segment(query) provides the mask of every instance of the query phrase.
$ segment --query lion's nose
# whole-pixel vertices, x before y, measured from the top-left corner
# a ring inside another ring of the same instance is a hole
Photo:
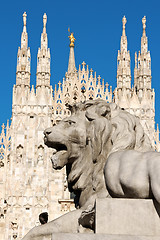
[[[46,129],[44,132],[45,137],[46,136],[50,134],[51,134],[52,131],[51,128]]]

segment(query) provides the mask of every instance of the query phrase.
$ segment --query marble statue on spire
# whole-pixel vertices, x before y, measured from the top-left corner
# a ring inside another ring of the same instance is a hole
[[[145,15],[142,19],[143,29],[143,36],[146,36],[146,30],[145,32],[146,26],[146,17]]]
[[[28,45],[28,36],[26,28],[26,19],[27,15],[25,11],[23,14],[23,30],[21,38],[21,48],[23,48],[27,49]]]
[[[122,35],[125,36],[126,35],[125,32],[125,26],[127,22],[125,15],[122,20],[123,26],[123,30]]]
[[[27,15],[25,11],[23,14],[23,25],[24,23],[23,31],[27,32],[26,31],[26,19]]]
[[[47,17],[46,13],[44,13],[43,18],[43,33],[46,33],[46,29]]]
[[[146,34],[146,17],[145,16],[142,18],[143,32],[141,39],[141,53],[142,53],[146,54],[148,51],[148,40]]]

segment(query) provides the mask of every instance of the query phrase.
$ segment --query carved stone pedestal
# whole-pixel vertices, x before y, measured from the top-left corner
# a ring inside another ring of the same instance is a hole
[[[155,202],[151,200],[131,199],[103,199],[96,199],[95,233],[55,233],[51,236],[45,237],[34,238],[34,240],[95,240],[160,240],[160,207]],[[69,217],[67,221],[70,221]]]
[[[124,235],[147,236],[159,236],[160,240],[160,219],[159,215],[160,211],[160,206],[159,206],[151,200],[147,199],[97,199],[96,204],[96,233],[106,234],[111,235]]]
[[[80,234],[60,233],[52,235],[52,240],[160,240],[160,220],[159,216],[160,211],[160,207],[155,203],[151,200],[131,199],[97,199],[96,202],[96,227],[95,234]]]

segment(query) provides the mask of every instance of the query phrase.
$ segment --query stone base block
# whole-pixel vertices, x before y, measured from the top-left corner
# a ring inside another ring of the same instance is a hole
[[[148,236],[135,236],[119,235],[115,235],[97,234],[79,234],[61,233],[57,233],[52,235],[52,240],[160,240],[160,237]]]
[[[32,237],[32,240],[51,240],[52,236],[53,235],[49,235],[45,236],[41,236],[37,237]]]
[[[153,236],[159,236],[160,240],[160,216],[159,218],[160,208],[152,200],[136,199],[110,199],[96,199],[96,233],[111,235],[115,237],[107,239],[127,239],[125,240],[134,239],[153,239]],[[134,235],[137,237],[131,237],[127,236],[122,238],[116,235]],[[151,238],[143,237],[139,236],[152,236]]]

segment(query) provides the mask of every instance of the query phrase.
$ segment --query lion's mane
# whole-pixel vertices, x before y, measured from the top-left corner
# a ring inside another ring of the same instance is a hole
[[[143,152],[153,150],[152,147],[151,143],[142,126],[138,117],[137,117],[122,109],[112,102],[110,105],[111,111],[111,118],[112,130],[111,134],[112,148],[110,153],[122,150],[134,149],[135,150]]]
[[[101,192],[101,190],[105,188],[103,171],[105,163],[109,155],[117,151],[127,150],[132,149],[143,152],[153,150],[150,141],[148,137],[145,133],[139,120],[136,116],[132,115],[126,111],[122,109],[113,103],[108,103],[102,100],[95,100],[91,101],[84,103],[85,107],[83,108],[86,112],[85,117],[91,122],[91,126],[89,130],[90,134],[90,139],[92,147],[92,159],[93,163],[92,182],[92,187],[96,193]]]
[[[109,194],[106,189],[103,171],[104,171],[104,166],[109,156],[113,153],[119,151],[127,150],[148,151],[152,150],[152,147],[148,137],[145,133],[140,123],[139,119],[135,116],[122,109],[113,103],[108,103],[103,100],[93,100],[80,103],[67,107],[71,110],[71,115],[70,120],[74,120],[75,125],[69,127],[69,133],[65,135],[66,141],[70,143],[71,149],[75,149],[76,145],[76,158],[70,162],[66,163],[67,167],[67,177],[69,190],[74,192],[78,200],[80,208],[82,206],[91,198],[93,203],[95,198],[100,197],[105,197]],[[80,128],[83,133],[83,142],[79,143],[79,140],[81,135]],[[60,131],[63,136],[63,128]]]

